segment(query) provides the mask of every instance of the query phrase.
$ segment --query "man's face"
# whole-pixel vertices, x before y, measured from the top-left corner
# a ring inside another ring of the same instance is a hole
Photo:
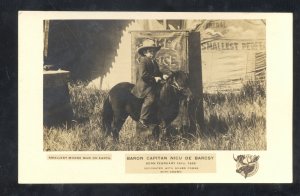
[[[155,50],[153,49],[148,49],[144,51],[144,55],[149,58],[154,58],[155,54]]]

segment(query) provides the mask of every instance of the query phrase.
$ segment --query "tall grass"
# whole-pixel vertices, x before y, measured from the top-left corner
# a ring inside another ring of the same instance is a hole
[[[44,127],[44,150],[49,151],[103,151],[107,150],[114,151],[164,150],[266,150],[266,100],[265,85],[263,84],[251,81],[246,83],[240,91],[235,93],[226,93],[204,94],[203,99],[205,123],[199,127],[196,134],[188,137],[182,132],[167,138],[162,137],[159,141],[154,141],[149,132],[139,135],[135,135],[135,124],[132,119],[128,118],[122,128],[120,134],[120,142],[114,143],[111,137],[105,137],[102,132],[101,118],[101,113],[104,99],[108,92],[95,89],[86,88],[86,84],[82,82],[73,83],[69,85],[71,104],[73,108],[74,116],[77,121],[70,125],[64,125],[56,127]]]

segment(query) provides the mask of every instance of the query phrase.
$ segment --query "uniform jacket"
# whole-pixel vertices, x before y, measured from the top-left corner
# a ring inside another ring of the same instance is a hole
[[[156,82],[154,78],[155,77],[162,77],[162,73],[160,72],[159,67],[156,61],[151,59],[147,57],[141,57],[139,66],[137,68],[137,79],[135,87],[132,89],[132,93],[137,97],[140,98],[144,98],[150,91],[155,92]]]

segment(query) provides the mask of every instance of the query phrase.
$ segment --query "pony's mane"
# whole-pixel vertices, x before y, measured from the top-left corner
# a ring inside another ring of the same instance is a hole
[[[171,83],[173,78],[174,78],[174,72],[172,72],[171,75],[170,74],[166,80],[166,83],[170,84]]]
[[[182,72],[185,73],[183,71],[179,70],[177,71],[172,71],[168,78],[167,78],[166,82],[169,83],[173,81],[171,80],[175,77],[178,77],[180,72],[181,74]]]
[[[180,85],[184,85],[184,87],[187,83],[188,79],[188,74],[183,71],[180,70],[176,71],[172,71],[171,73],[165,82],[167,88],[167,86],[169,86],[173,85],[172,82],[173,84],[175,79],[176,83],[176,86]]]

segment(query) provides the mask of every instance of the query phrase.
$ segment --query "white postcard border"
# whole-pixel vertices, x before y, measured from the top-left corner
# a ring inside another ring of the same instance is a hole
[[[292,131],[293,63],[292,59],[293,51],[292,25],[293,19],[292,13],[196,13],[120,12],[42,12],[20,11],[19,16],[19,110],[19,145],[18,149],[19,163],[19,183],[222,183],[292,183]],[[124,151],[112,152],[56,152],[54,153],[70,154],[74,153],[103,154],[111,153],[112,160],[83,161],[71,160],[47,160],[47,155],[53,152],[43,152],[43,115],[42,106],[43,82],[42,78],[43,50],[43,20],[48,19],[155,19],[159,18],[192,19],[266,19],[267,79],[267,151],[178,151],[182,153],[216,153],[217,173],[173,174],[125,174],[125,154],[132,153],[170,153],[170,151],[128,152]],[[235,172],[236,164],[232,157],[233,154],[251,154],[260,155],[259,164],[259,171],[253,176],[245,179]]]

